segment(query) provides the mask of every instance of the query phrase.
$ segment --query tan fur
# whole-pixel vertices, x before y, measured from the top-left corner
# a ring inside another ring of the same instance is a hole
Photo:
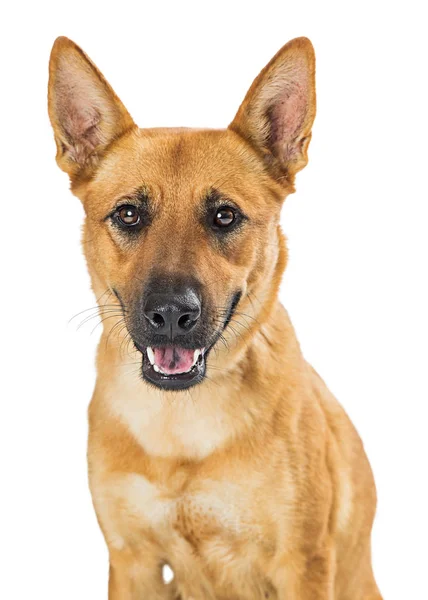
[[[88,453],[90,486],[97,516],[108,546],[110,558],[109,600],[165,599],[262,600],[381,600],[371,569],[370,534],[376,503],[374,482],[360,439],[345,413],[316,372],[304,360],[287,314],[276,297],[287,258],[286,245],[278,224],[282,199],[294,190],[294,174],[305,165],[315,109],[314,58],[311,43],[303,37],[286,44],[255,81],[230,128],[219,131],[172,129],[139,130],[113,91],[82,51],[63,37],[53,47],[50,69],[50,115],[57,142],[57,162],[71,176],[72,190],[82,201],[86,212],[83,243],[94,290],[101,307],[114,306],[117,311],[106,315],[97,357],[98,379],[89,410],[90,429]],[[238,285],[245,290],[234,318],[208,359],[208,380],[186,392],[162,392],[143,383],[138,372],[141,356],[128,342],[127,330],[111,287],[119,287],[126,303],[147,278],[152,265],[161,262],[170,270],[197,273],[218,308]],[[248,213],[249,224],[244,233],[235,236],[225,251],[209,243],[195,216],[202,194],[218,185]],[[116,203],[141,185],[148,187],[159,215],[141,241],[124,243],[104,219]],[[83,97],[88,97],[88,112],[76,117],[66,103],[72,86],[81,86]],[[172,567],[175,579],[167,586],[162,579],[162,565]],[[277,95],[282,94],[288,112],[285,119]]]

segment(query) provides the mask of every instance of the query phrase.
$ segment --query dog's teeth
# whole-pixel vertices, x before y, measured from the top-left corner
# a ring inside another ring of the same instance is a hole
[[[155,357],[153,349],[151,347],[147,347],[147,355],[151,364],[154,365],[155,361]]]
[[[153,367],[153,368],[156,372],[160,372],[160,370],[158,366],[154,364]]]
[[[200,350],[198,349],[197,348],[194,352],[193,363],[193,365],[195,365],[198,359],[200,354]]]

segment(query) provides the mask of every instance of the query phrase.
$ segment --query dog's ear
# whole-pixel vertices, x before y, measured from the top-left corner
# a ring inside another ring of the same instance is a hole
[[[66,37],[58,37],[51,51],[49,70],[48,109],[57,147],[57,162],[61,169],[68,173],[71,179],[84,170],[90,172],[95,166],[105,148],[113,141],[135,126],[134,122],[122,103],[97,68],[79,47]]]
[[[315,79],[315,57],[312,44],[306,37],[292,39],[279,51],[255,79],[229,128],[236,132],[244,138],[262,155],[275,179],[293,184],[295,174],[307,164],[307,151],[316,110]]]

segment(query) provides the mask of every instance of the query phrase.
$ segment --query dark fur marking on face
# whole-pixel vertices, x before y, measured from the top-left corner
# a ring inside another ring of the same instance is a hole
[[[125,306],[121,297],[118,291],[114,288],[111,289],[118,300],[121,306],[122,311],[125,316],[126,311]]]
[[[230,322],[242,296],[242,292],[238,291],[234,296],[231,303],[224,323],[223,330],[228,326]]]

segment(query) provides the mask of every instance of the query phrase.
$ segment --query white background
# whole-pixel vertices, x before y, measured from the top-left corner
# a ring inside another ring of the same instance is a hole
[[[222,127],[229,123],[253,78],[278,49],[291,38],[302,34],[312,38],[317,54],[318,109],[308,168],[297,177],[297,194],[289,197],[283,211],[283,226],[289,239],[290,261],[281,291],[306,355],[344,405],[362,435],[377,480],[379,503],[373,538],[374,566],[380,587],[387,600],[427,598],[427,403],[428,399],[427,248],[427,37],[421,2],[261,2],[137,3],[74,2],[16,2],[1,10],[1,218],[2,302],[1,453],[1,597],[10,600],[41,597],[45,600],[106,599],[108,556],[93,512],[86,480],[86,410],[94,382],[94,354],[99,328],[91,336],[94,321],[76,332],[78,320],[66,324],[75,313],[94,305],[79,242],[82,211],[78,200],[69,194],[67,177],[54,164],[55,149],[46,111],[47,64],[54,37],[65,34],[83,47],[105,74],[140,126],[176,125]]]

